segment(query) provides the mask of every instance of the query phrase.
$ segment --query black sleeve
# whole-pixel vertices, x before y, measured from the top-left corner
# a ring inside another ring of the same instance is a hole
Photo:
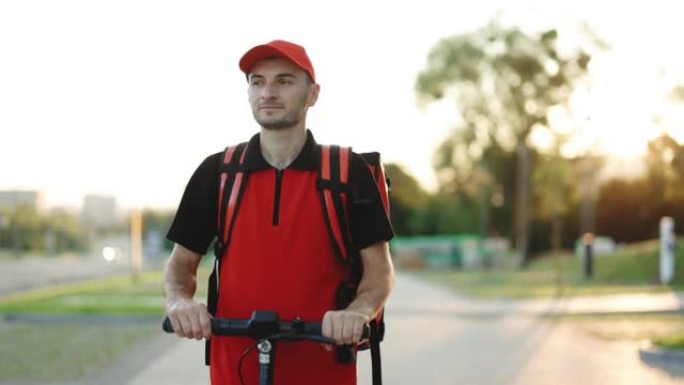
[[[167,239],[200,254],[205,254],[216,233],[216,229],[219,176],[219,166],[222,153],[217,153],[206,158],[199,166],[189,180],[167,235]]]
[[[350,182],[351,190],[350,194],[349,215],[351,236],[355,246],[360,250],[380,241],[388,241],[395,235],[385,211],[376,182],[370,171],[367,164],[360,154],[352,153],[350,176]]]

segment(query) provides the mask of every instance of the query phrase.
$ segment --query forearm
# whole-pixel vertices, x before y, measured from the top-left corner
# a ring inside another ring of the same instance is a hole
[[[395,278],[388,247],[386,242],[374,245],[362,251],[362,256],[364,267],[364,274],[357,290],[356,297],[350,304],[347,309],[360,312],[365,315],[370,319],[374,318],[386,302],[393,288]]]
[[[179,299],[190,299],[195,295],[197,284],[197,268],[199,260],[194,256],[189,253],[187,249],[182,250],[178,244],[174,249],[170,258],[165,267],[164,276],[164,293],[166,302],[173,301]]]
[[[394,278],[393,274],[387,274],[381,278],[376,278],[372,284],[368,280],[364,280],[357,290],[357,294],[355,298],[350,304],[347,309],[350,310],[357,311],[367,316],[369,320],[374,318],[384,305],[390,293],[394,283]]]
[[[176,244],[165,268],[164,277],[164,290],[167,314],[176,334],[182,337],[199,339],[211,337],[210,315],[205,305],[193,300],[197,284],[197,268],[202,255]]]

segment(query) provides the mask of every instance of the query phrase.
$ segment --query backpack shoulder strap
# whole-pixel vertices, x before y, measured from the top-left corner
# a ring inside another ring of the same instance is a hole
[[[247,175],[244,165],[245,158],[247,151],[247,142],[234,146],[230,146],[225,149],[219,168],[219,186],[217,208],[217,228],[214,246],[214,267],[209,279],[207,297],[207,308],[211,315],[215,315],[217,309],[220,277],[221,261],[228,247],[232,233],[232,229],[243,193],[246,185]],[[210,344],[208,339],[205,345],[205,364],[210,365]]]
[[[373,385],[380,385],[382,382],[380,344],[384,337],[385,332],[384,313],[384,309],[381,309],[378,315],[370,322],[371,331],[369,341],[369,347],[371,352]],[[379,152],[361,153],[375,180],[386,214],[389,218],[390,209],[389,204],[389,195],[391,192],[391,184],[390,179],[386,176]]]
[[[242,143],[236,146],[227,147],[224,154],[219,170],[219,186],[217,218],[217,244],[220,246],[219,253],[215,253],[216,257],[220,259],[225,251],[229,242],[232,231],[232,227],[236,216],[238,205],[246,184],[247,174],[244,167],[247,143]]]
[[[362,276],[362,266],[358,250],[354,250],[349,229],[347,202],[349,190],[349,174],[351,166],[351,148],[325,145],[321,147],[321,156],[318,185],[321,195],[325,220],[335,249],[339,257],[344,261],[349,263],[351,268],[351,281],[342,284],[338,293],[338,305],[348,303],[352,300]],[[370,322],[371,331],[368,343],[360,346],[361,350],[370,348],[371,352],[373,385],[382,385],[382,380],[380,344],[384,337],[384,312],[382,309],[378,316]],[[378,187],[386,214],[389,216],[389,181],[385,176],[379,152],[361,154],[372,174]],[[354,360],[353,353],[338,350],[338,357],[345,361]]]
[[[349,171],[351,163],[351,148],[332,145],[321,145],[320,150],[320,161],[317,185],[321,198],[324,216],[335,251],[341,261],[349,262],[352,246],[347,217],[347,208],[349,176]]]

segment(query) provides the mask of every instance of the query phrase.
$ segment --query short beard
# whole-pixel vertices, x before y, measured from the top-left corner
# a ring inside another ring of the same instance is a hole
[[[292,117],[286,117],[286,118],[274,121],[265,121],[256,116],[253,116],[259,125],[263,128],[267,130],[280,130],[287,129],[294,126],[299,123],[300,119],[295,119]]]
[[[302,99],[297,106],[296,106],[287,114],[281,118],[276,120],[271,120],[267,118],[264,119],[260,117],[258,111],[253,111],[253,117],[258,124],[265,129],[270,130],[281,130],[288,129],[300,123],[305,116],[306,106],[305,107],[306,100]]]

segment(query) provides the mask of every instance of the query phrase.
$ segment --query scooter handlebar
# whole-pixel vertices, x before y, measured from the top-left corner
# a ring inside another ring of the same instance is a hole
[[[276,313],[268,311],[255,311],[250,319],[237,319],[211,318],[211,324],[212,334],[222,336],[240,336],[260,339],[269,337],[273,338],[293,340],[312,340],[325,343],[335,344],[335,341],[322,335],[322,327],[320,322],[305,321],[300,318],[290,321],[282,321],[278,320]],[[162,329],[168,333],[175,333],[169,317],[166,317],[163,322]],[[362,335],[362,339],[368,338],[370,334],[370,327],[366,323]]]

